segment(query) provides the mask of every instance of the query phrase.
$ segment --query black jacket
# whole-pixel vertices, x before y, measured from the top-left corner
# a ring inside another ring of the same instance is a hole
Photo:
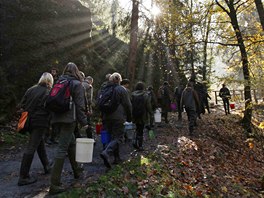
[[[37,127],[42,127],[49,128],[51,115],[49,111],[45,109],[44,104],[49,92],[48,86],[44,85],[35,85],[33,86],[27,90],[21,101],[21,106],[24,110],[29,112],[30,129]]]

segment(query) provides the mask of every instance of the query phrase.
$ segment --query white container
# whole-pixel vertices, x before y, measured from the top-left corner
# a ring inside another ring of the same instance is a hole
[[[92,161],[93,155],[94,139],[84,138],[77,138],[76,141],[76,162],[85,163],[93,162]]]
[[[161,109],[160,108],[156,109],[156,110],[154,114],[154,119],[156,123],[160,123],[161,121]]]
[[[130,122],[126,122],[124,123],[125,127],[124,132],[127,139],[132,140],[134,136],[134,134],[136,130],[136,125],[134,123]]]

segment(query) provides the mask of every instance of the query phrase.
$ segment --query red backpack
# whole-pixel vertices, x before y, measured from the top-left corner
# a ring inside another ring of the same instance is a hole
[[[61,80],[58,80],[57,83],[55,83],[48,96],[46,100],[45,107],[49,110],[56,113],[62,113],[66,112],[70,110],[72,105],[72,98],[70,92],[70,82],[72,81],[65,79]]]

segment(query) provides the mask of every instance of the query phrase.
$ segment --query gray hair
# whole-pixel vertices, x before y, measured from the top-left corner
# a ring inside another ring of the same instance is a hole
[[[122,81],[122,77],[119,73],[115,72],[110,76],[109,81],[116,83],[120,83]]]
[[[51,88],[53,86],[54,80],[52,75],[48,72],[44,72],[40,78],[38,82],[38,84],[44,84],[49,85],[47,86]]]
[[[87,80],[90,84],[93,83],[93,78],[90,76],[88,76],[84,79]]]

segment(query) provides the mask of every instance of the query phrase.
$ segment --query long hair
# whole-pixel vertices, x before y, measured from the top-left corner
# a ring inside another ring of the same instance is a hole
[[[144,90],[145,88],[145,84],[143,82],[139,81],[139,83],[138,81],[135,87],[135,90]]]
[[[44,73],[43,73],[38,82],[39,86],[40,84],[44,84],[47,85],[50,89],[53,85],[54,80],[52,75],[50,73],[46,72]]]
[[[78,68],[76,64],[72,62],[69,62],[65,67],[63,73],[64,75],[68,75],[72,76],[81,81],[82,81],[82,77]]]

